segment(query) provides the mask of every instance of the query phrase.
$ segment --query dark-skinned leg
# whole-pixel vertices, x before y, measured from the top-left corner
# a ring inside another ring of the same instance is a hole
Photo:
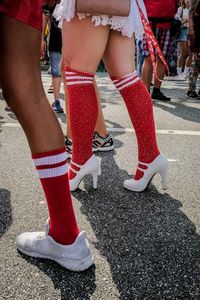
[[[50,234],[57,242],[65,244],[72,243],[78,235],[78,230],[74,214],[68,185],[67,172],[67,167],[65,157],[64,139],[61,129],[54,113],[49,104],[44,92],[41,79],[39,60],[41,35],[39,31],[16,20],[4,15],[0,15],[0,26],[1,30],[0,41],[0,49],[1,67],[0,76],[6,99],[8,103],[16,115],[26,134],[31,150],[36,167],[38,171],[47,200],[50,217]],[[54,167],[60,170],[56,164],[62,161],[62,176],[58,176]],[[47,169],[49,177],[47,176]]]

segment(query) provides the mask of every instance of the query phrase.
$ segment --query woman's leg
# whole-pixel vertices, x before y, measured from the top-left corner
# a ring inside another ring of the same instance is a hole
[[[94,81],[94,85],[97,99],[98,105],[98,115],[95,130],[100,136],[104,137],[108,134],[107,133],[105,122],[101,105],[101,101],[99,92],[98,87],[96,83],[96,81]],[[72,137],[71,130],[71,126],[69,120],[69,105],[68,96],[68,92],[66,84],[64,85],[65,95],[65,103],[66,107],[67,121],[66,135],[70,140]],[[65,62],[64,57],[62,60],[61,69],[63,81],[65,81]]]
[[[153,75],[153,68],[151,60],[151,58],[149,55],[148,57],[144,57],[144,62],[142,68],[142,80],[143,82],[147,88],[150,94],[150,86],[152,81]]]
[[[185,63],[184,76],[187,77],[189,76],[190,66],[191,68],[192,59],[193,55],[191,50],[190,50],[188,42],[187,43],[187,52],[188,56]]]
[[[125,102],[136,133],[138,144],[138,158],[140,162],[151,163],[160,153],[157,146],[153,113],[152,101],[146,87],[140,80],[135,71],[134,39],[130,39],[122,36],[119,32],[112,31],[110,35],[107,47],[104,56],[104,61],[107,69],[116,86],[120,92]],[[138,171],[134,179],[139,179],[143,176],[143,172]]]
[[[53,89],[54,99],[53,108],[55,112],[63,113],[63,109],[62,108],[60,105],[60,96],[61,78],[60,66],[61,64],[61,56],[62,58],[61,52],[57,52],[51,51],[49,53],[51,68],[52,83]]]
[[[68,183],[66,158],[63,135],[55,114],[49,104],[42,85],[39,60],[40,52],[41,32],[14,19],[6,16],[0,15],[0,26],[1,30],[0,41],[0,57],[1,61],[0,76],[6,99],[8,103],[16,115],[26,134],[31,150],[34,162],[40,178],[47,200],[50,218],[50,235],[58,242],[64,244],[69,244],[73,243],[78,233],[78,229],[74,215]]]
[[[105,120],[103,114],[101,103],[101,100],[100,95],[96,81],[95,81],[94,85],[97,98],[98,108],[98,115],[96,123],[95,130],[101,137],[106,137],[108,133],[106,127]]]
[[[86,19],[80,21],[77,17],[70,22],[64,22],[62,34],[63,36],[63,52],[66,68],[65,75],[66,83],[68,90],[68,95],[71,127],[73,146],[72,162],[81,165],[85,164],[92,155],[92,144],[95,127],[98,114],[98,107],[94,84],[94,74],[103,55],[107,42],[109,34],[109,28],[104,26],[95,27],[93,23],[91,23],[91,18],[87,17]],[[69,178],[72,179],[76,176],[75,172],[69,170]]]
[[[184,68],[187,54],[187,49],[186,42],[184,41],[180,41],[178,44],[180,54],[178,60],[177,65],[177,69],[178,75],[181,75],[182,73],[182,69]]]

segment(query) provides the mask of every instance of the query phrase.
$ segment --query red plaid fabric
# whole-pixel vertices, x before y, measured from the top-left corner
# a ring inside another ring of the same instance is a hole
[[[156,38],[162,52],[166,59],[167,58],[174,52],[175,43],[175,41],[174,37],[171,36],[170,31],[169,29],[159,28],[157,28],[156,31]],[[146,57],[150,55],[149,52],[147,40],[145,36],[144,35],[143,42],[143,55]]]
[[[21,21],[26,24],[31,26],[37,29],[42,30],[42,5],[43,1],[41,0],[1,0],[0,3],[0,12],[16,19],[17,20]]]

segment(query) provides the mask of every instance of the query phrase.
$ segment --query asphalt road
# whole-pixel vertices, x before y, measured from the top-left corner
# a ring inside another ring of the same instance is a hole
[[[140,194],[130,192],[123,189],[123,181],[133,173],[137,157],[137,150],[135,137],[123,103],[105,74],[99,74],[98,79],[106,122],[115,139],[115,151],[97,155],[102,164],[97,191],[92,190],[91,177],[85,178],[78,191],[73,193],[73,201],[80,228],[86,230],[96,265],[82,274],[70,272],[52,262],[29,258],[16,252],[15,237],[22,232],[32,230],[43,230],[48,214],[42,191],[31,161],[29,149],[22,130],[13,114],[4,111],[5,103],[0,94],[0,251],[0,300],[61,300],[112,300],[116,299],[127,300],[200,300],[200,294],[200,105],[200,100],[189,100],[185,94],[187,82],[164,81],[164,91],[173,98],[171,103],[154,102],[154,107],[158,141],[163,153],[168,157],[170,162],[168,190],[164,192],[161,188],[159,176],[155,177],[148,191]],[[43,72],[43,81],[46,90],[50,83],[50,76]],[[57,115],[64,131],[65,131],[65,115]]]

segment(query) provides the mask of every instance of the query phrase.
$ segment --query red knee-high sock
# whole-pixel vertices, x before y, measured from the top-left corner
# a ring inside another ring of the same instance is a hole
[[[135,130],[138,144],[138,158],[140,162],[150,163],[160,154],[159,150],[157,146],[155,129],[152,100],[145,86],[141,81],[136,72],[134,72],[121,78],[116,78],[112,77],[113,82],[120,92],[124,100],[126,105],[133,125]],[[143,172],[137,170],[135,177],[135,179],[139,179],[143,176]]]
[[[72,135],[73,147],[72,162],[81,165],[85,164],[88,159],[92,156],[92,148],[93,136],[98,115],[98,107],[96,95],[94,85],[94,75],[92,74],[80,72],[76,70],[66,67],[65,73],[66,77],[66,84],[68,89],[69,103],[70,119]],[[69,170],[69,179],[74,178],[76,174],[73,173],[73,171]],[[73,166],[74,170],[76,168]]]
[[[57,242],[64,245],[71,244],[74,242],[79,233],[79,230],[76,221],[72,204],[71,196],[69,188],[68,178],[67,171],[67,157],[65,148],[56,150],[32,155],[33,161],[38,173],[47,201],[49,211],[50,221],[50,230],[49,235]]]

